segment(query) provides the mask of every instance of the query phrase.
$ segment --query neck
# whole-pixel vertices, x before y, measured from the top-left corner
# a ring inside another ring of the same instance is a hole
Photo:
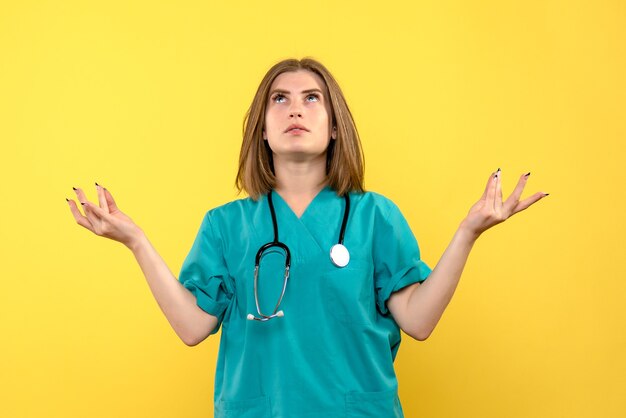
[[[310,196],[315,196],[319,191],[325,187],[327,183],[326,172],[326,155],[324,154],[315,160],[301,161],[281,161],[279,157],[275,155],[274,162],[274,166],[277,182],[275,190],[283,196],[299,196],[303,197]]]

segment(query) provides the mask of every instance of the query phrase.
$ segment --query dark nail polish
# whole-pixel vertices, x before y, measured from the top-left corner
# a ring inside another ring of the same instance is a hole
[[[66,201],[69,202],[69,199],[67,198],[66,197]]]
[[[96,184],[94,185],[99,186],[97,182],[94,183]]]
[[[544,197],[549,195],[549,193],[545,193],[547,194],[544,194]]]
[[[529,173],[525,174],[525,177],[527,177],[532,173],[528,172]]]
[[[85,203],[83,202],[81,202],[81,205],[85,205]]]
[[[73,190],[77,190],[77,188],[73,187]]]

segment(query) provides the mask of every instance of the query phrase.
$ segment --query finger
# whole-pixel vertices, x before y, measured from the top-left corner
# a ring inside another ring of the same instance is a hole
[[[92,225],[88,219],[88,218],[83,215],[78,208],[76,202],[70,199],[67,199],[71,211],[75,219],[78,224],[84,227],[92,232],[95,232]]]
[[[504,204],[504,207],[508,210],[512,211],[518,203],[528,179],[530,172],[529,173],[523,174],[520,178],[513,192],[509,197]]]
[[[104,235],[105,233],[104,227],[108,224],[111,223],[110,214],[103,209],[91,202],[87,202],[83,205],[86,214],[88,218],[92,224],[94,228],[95,233],[100,236]]]
[[[88,201],[88,200],[85,194],[81,188],[77,188],[73,187],[73,189],[80,203],[82,203]]]
[[[104,209],[109,214],[109,210],[104,191],[102,186],[101,186],[96,182],[95,184],[96,186],[100,208]]]
[[[107,188],[103,188],[107,202],[109,210],[109,213],[115,212],[119,210],[119,209],[116,204],[113,197]]]
[[[497,175],[500,171],[498,169],[490,178],[490,183],[488,186],[486,196],[486,200],[488,207],[492,209],[494,208],[494,204],[495,196],[496,191]]]
[[[87,216],[90,219],[101,221],[107,217],[108,213],[103,209],[91,202],[87,201],[88,202],[83,202],[83,207],[85,210]],[[89,217],[91,214],[91,219]]]
[[[492,172],[487,181],[483,195],[482,195],[480,200],[484,200],[486,197],[488,193],[489,188],[491,185],[493,180],[493,176],[495,173],[496,172]]]
[[[94,217],[89,215],[88,215],[84,207],[84,203],[88,202],[88,200],[82,188],[77,188],[73,187],[74,190],[78,198],[79,202],[82,205],[79,207],[82,207],[85,214],[85,215],[90,222],[96,220],[92,218]],[[92,227],[96,226],[92,224]]]
[[[80,203],[82,205],[85,215],[92,226],[94,232],[98,234],[99,229],[100,231],[101,220],[99,215],[95,208],[102,210],[94,204],[88,201]]]
[[[104,216],[101,208],[90,202],[86,197],[82,189],[73,187],[73,188],[76,193],[83,208],[85,215],[91,226],[91,230],[96,234],[99,229],[102,221],[101,220]]]
[[[526,209],[533,204],[540,200],[546,196],[546,194],[541,192],[538,192],[528,198],[521,201],[516,205],[512,214],[514,214],[522,211]]]
[[[502,195],[501,178],[501,174],[502,174],[500,169],[499,168],[496,175],[497,181],[496,179],[495,192],[495,198],[494,205],[495,209],[499,212],[501,212],[503,204],[502,203]]]

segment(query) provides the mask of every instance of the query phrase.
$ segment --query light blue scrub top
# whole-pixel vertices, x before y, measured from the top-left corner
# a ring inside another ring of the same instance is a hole
[[[424,281],[432,270],[421,260],[418,244],[401,212],[391,200],[374,192],[350,193],[351,205],[344,242],[351,255],[349,264],[343,268],[335,267],[329,256],[330,248],[338,242],[345,201],[328,186],[318,193],[299,219],[277,192],[272,193],[280,239],[291,251],[291,273],[280,308],[286,316],[263,322],[246,320],[248,313],[257,315],[253,286],[255,255],[262,245],[273,240],[273,228],[266,194],[255,201],[249,198],[234,201],[208,211],[205,215],[192,247],[182,266],[179,281],[196,296],[198,307],[217,318],[222,329],[215,380],[214,417],[267,418],[403,417],[393,365],[401,340],[400,329],[385,305],[390,294],[412,283]],[[282,290],[285,259],[282,250],[267,251],[261,261],[259,277],[259,303],[264,314],[272,313]]]

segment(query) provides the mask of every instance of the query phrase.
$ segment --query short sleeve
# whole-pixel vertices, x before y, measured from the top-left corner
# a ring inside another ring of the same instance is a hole
[[[375,272],[376,303],[379,310],[383,315],[389,313],[386,303],[392,293],[414,283],[425,281],[431,272],[431,268],[421,260],[419,246],[406,220],[398,208],[393,202],[390,201],[391,207],[385,219],[377,223],[374,235],[375,239],[373,247],[373,253]]]
[[[229,277],[223,253],[221,240],[216,236],[211,219],[211,211],[206,213],[191,249],[183,262],[179,276],[179,282],[196,297],[197,304],[200,308],[218,319],[217,325],[211,334],[216,333],[222,323],[225,312],[231,302],[234,293],[229,281]]]

